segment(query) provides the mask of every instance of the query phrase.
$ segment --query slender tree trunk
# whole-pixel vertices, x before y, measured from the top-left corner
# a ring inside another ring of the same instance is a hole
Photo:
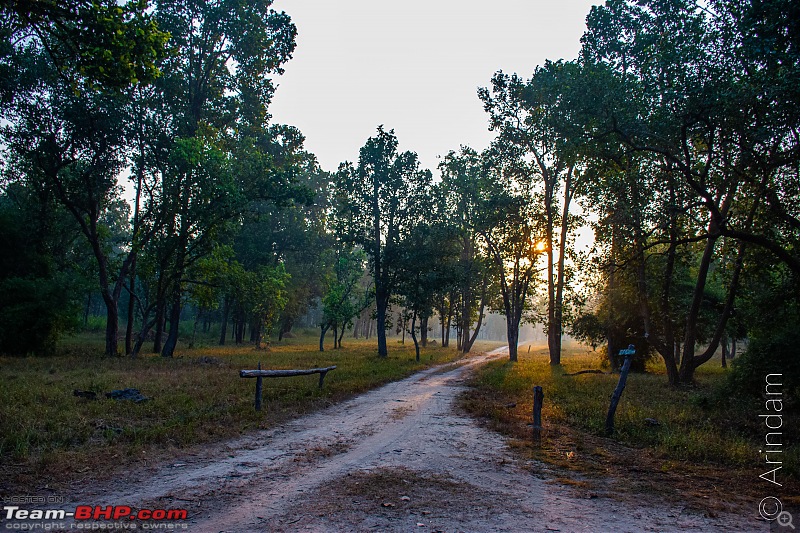
[[[342,325],[340,333],[338,337],[337,344],[338,349],[341,349],[342,347],[341,343],[346,330],[345,326],[343,325]]]
[[[106,339],[106,355],[111,356],[118,356],[118,351],[117,342],[119,314],[117,303],[111,296],[104,294],[103,298],[107,308]]]
[[[686,322],[686,330],[683,348],[683,353],[680,368],[680,381],[685,384],[690,384],[693,380],[695,365],[695,348],[697,332],[697,322],[703,297],[705,292],[706,283],[717,238],[718,237],[712,236],[708,238],[700,264],[694,290],[691,304]]]
[[[326,333],[330,327],[330,323],[325,324],[320,326],[321,331],[319,341],[319,350],[320,352],[324,352],[324,340]]]
[[[138,356],[149,332],[156,323],[156,319],[154,318],[151,320],[147,321],[145,316],[143,318],[143,323],[142,328],[133,347],[133,349],[131,353],[131,357],[134,358]]]
[[[230,299],[226,296],[223,301],[223,309],[221,325],[221,329],[219,341],[219,345],[221,346],[225,345],[229,317],[230,305]]]
[[[181,302],[182,294],[179,281],[176,281],[173,291],[170,315],[170,326],[167,338],[161,353],[162,357],[170,358],[173,357],[177,344],[178,339],[180,318],[182,306]]]
[[[133,349],[133,333],[135,318],[135,302],[136,260],[135,256],[131,263],[129,279],[129,294],[127,322],[126,328],[125,345],[126,355],[130,356]]]
[[[376,329],[378,344],[378,355],[381,357],[387,357],[388,353],[386,335],[386,312],[388,305],[388,295],[382,293],[379,297],[376,293],[377,315]]]
[[[445,331],[446,335],[443,341],[443,347],[449,347],[449,343],[452,323],[453,310],[452,299],[448,307],[448,311],[446,319],[446,324]]]
[[[728,342],[727,335],[723,335],[720,342],[721,346],[721,364],[722,368],[727,368],[728,348]]]
[[[475,328],[471,337],[467,339],[465,335],[465,344],[463,348],[463,353],[469,353],[477,338],[482,326],[483,316],[485,308],[486,298],[486,293],[488,285],[488,276],[484,275],[482,284],[480,306],[478,312],[478,319]]]
[[[417,314],[416,309],[413,313],[413,317],[412,319],[410,332],[414,343],[416,356],[416,361],[419,362],[420,360],[420,349],[418,339],[415,332],[416,326],[416,322]]]
[[[441,346],[446,347],[445,340],[446,324],[446,320],[443,312],[444,310],[444,305],[439,310],[439,314],[441,334]]]
[[[571,186],[572,180],[573,168],[569,168],[565,182],[564,201],[562,215],[559,243],[559,249],[557,271],[557,278],[553,317],[553,340],[550,346],[551,364],[560,364],[561,351],[562,347],[563,313],[563,296],[565,281],[565,267],[566,241],[569,228],[569,214],[572,192]],[[558,357],[553,357],[554,352]]]
[[[422,317],[420,321],[420,343],[422,347],[427,347],[428,337],[428,318],[427,314],[426,316]]]

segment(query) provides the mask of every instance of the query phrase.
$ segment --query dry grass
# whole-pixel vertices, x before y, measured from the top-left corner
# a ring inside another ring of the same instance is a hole
[[[297,417],[430,366],[457,358],[455,349],[423,348],[422,362],[415,363],[413,346],[391,344],[389,358],[377,358],[374,341],[346,341],[344,349],[318,352],[316,338],[308,336],[273,344],[269,351],[255,351],[252,346],[209,347],[178,352],[173,360],[147,355],[136,359],[102,357],[100,343],[85,336],[63,346],[58,356],[35,358],[0,358],[0,486],[3,492],[24,487],[57,486],[91,475],[96,479],[108,476],[137,462],[159,460],[193,445],[227,439],[249,431],[267,428],[293,417]],[[262,412],[253,409],[255,380],[239,378],[238,370],[255,368],[260,360],[264,368],[307,368],[337,365],[337,369],[328,373],[321,390],[316,375],[264,380]],[[151,400],[141,403],[105,399],[103,392],[130,387],[138,389]],[[100,399],[93,401],[73,396],[73,389],[95,391]]]
[[[482,368],[471,381],[472,389],[463,397],[462,404],[469,412],[485,420],[491,427],[512,437],[512,446],[527,457],[543,461],[572,476],[579,484],[586,475],[599,490],[613,483],[614,488],[693,498],[707,507],[709,499],[724,502],[736,497],[751,499],[769,488],[757,476],[764,471],[764,462],[759,453],[764,437],[764,429],[758,417],[762,404],[756,400],[725,397],[723,387],[727,373],[713,360],[698,370],[696,388],[677,390],[668,386],[663,368],[655,363],[650,366],[648,374],[631,374],[615,416],[616,430],[613,440],[602,435],[611,393],[618,382],[618,375],[602,374],[563,375],[581,370],[600,367],[599,359],[578,345],[569,347],[562,358],[563,368],[550,368],[546,347],[520,351],[520,361],[516,364],[500,361],[491,363]],[[544,390],[542,442],[537,446],[532,440],[532,388],[540,384]],[[798,450],[786,447],[781,477],[788,483],[782,492],[787,495],[797,491]],[[784,443],[797,439],[797,414],[785,423]],[[656,419],[659,425],[648,425],[646,418]]]

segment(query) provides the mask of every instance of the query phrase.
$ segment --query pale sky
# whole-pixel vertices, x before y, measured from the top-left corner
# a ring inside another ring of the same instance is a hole
[[[297,126],[306,137],[306,148],[317,156],[324,170],[335,171],[342,160],[357,161],[359,149],[381,124],[396,131],[401,149],[418,152],[423,167],[435,171],[439,157],[465,144],[481,151],[494,137],[487,127],[487,116],[477,95],[478,87],[489,85],[492,74],[498,70],[530,77],[535,67],[547,60],[576,58],[590,7],[601,0],[498,0],[490,1],[460,0],[275,0],[273,7],[290,15],[298,30],[295,55],[285,66],[286,73],[275,81],[279,85],[270,110],[274,122]]]

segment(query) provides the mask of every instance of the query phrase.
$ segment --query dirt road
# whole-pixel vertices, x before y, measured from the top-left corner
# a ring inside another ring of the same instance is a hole
[[[81,495],[90,505],[105,503],[145,508],[189,508],[190,530],[205,532],[286,531],[602,531],[767,531],[766,524],[730,515],[713,518],[675,506],[665,506],[652,497],[641,497],[630,503],[589,494],[552,482],[552,475],[541,465],[514,459],[503,437],[480,427],[476,422],[454,410],[455,399],[463,389],[463,380],[469,369],[500,353],[470,358],[461,364],[425,371],[333,407],[276,428],[221,445],[213,458],[191,457],[169,465],[147,479],[131,479]]]

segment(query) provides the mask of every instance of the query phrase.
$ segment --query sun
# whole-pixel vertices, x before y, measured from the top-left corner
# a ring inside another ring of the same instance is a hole
[[[547,248],[546,242],[544,241],[537,241],[534,246],[534,250],[539,253],[544,252]]]

